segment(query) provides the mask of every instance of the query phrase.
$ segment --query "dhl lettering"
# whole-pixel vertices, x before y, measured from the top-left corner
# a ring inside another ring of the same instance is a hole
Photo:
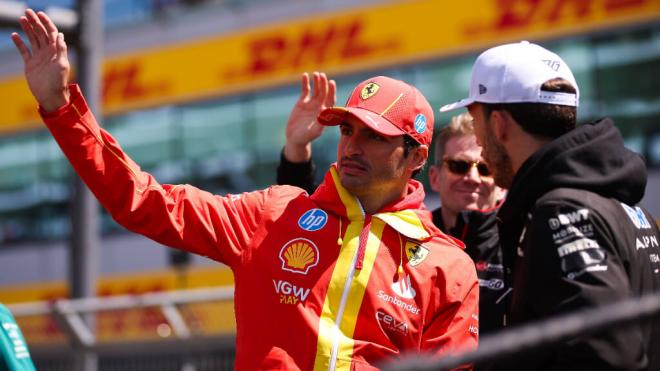
[[[392,39],[387,39],[376,42],[366,39],[364,35],[365,24],[361,17],[347,20],[336,19],[323,23],[315,23],[304,28],[302,32],[291,35],[285,33],[265,36],[252,39],[247,42],[249,61],[246,68],[230,69],[224,73],[226,79],[233,79],[242,78],[246,75],[263,75],[284,69],[297,70],[302,66],[311,65],[317,68],[332,60],[338,60],[347,62],[366,57],[384,51],[390,51],[396,48],[397,42]]]
[[[165,93],[168,89],[168,85],[165,81],[161,81],[147,85],[142,82],[140,78],[142,70],[142,66],[138,60],[133,60],[124,64],[117,63],[109,65],[103,75],[103,89],[102,93],[104,102],[112,102],[116,104],[122,102],[136,99],[140,99]]]
[[[496,13],[493,21],[489,24],[473,24],[466,27],[464,32],[469,35],[518,30],[542,24],[553,26],[564,20],[580,21],[595,16],[605,17],[633,10],[641,10],[653,0],[493,0],[492,8]]]

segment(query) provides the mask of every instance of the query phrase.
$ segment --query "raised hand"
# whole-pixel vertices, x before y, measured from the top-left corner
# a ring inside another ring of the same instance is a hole
[[[301,80],[301,93],[289,116],[286,129],[286,143],[284,149],[284,155],[290,162],[303,162],[308,161],[311,157],[311,142],[320,136],[324,130],[324,126],[320,125],[316,120],[319,113],[324,109],[335,105],[336,101],[336,84],[334,80],[328,80],[327,76],[323,73],[313,72],[312,76],[313,84],[313,88],[310,87],[310,79],[307,73],[303,74]]]
[[[19,17],[20,25],[30,43],[30,48],[28,48],[21,37],[16,33],[11,33],[11,38],[23,58],[26,78],[29,88],[39,104],[45,111],[53,111],[69,102],[68,82],[70,66],[67,56],[67,48],[63,37],[49,17],[43,12],[36,13],[31,9],[27,9],[24,16]]]

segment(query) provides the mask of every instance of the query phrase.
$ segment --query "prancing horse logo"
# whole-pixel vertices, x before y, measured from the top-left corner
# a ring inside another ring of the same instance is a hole
[[[363,100],[365,100],[371,97],[376,94],[377,91],[379,90],[380,86],[373,82],[370,82],[363,87],[361,91],[360,96]]]

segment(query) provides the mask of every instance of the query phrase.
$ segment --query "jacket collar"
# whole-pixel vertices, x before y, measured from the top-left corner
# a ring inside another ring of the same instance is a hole
[[[431,214],[427,211],[423,201],[425,196],[422,184],[415,180],[410,179],[405,196],[385,206],[371,217],[381,220],[401,234],[410,239],[421,241],[427,240],[433,235],[437,235],[439,231],[432,223]],[[338,216],[346,218],[350,221],[363,221],[366,216],[358,199],[347,190],[341,184],[336,164],[332,164],[322,183],[310,197],[325,210]]]

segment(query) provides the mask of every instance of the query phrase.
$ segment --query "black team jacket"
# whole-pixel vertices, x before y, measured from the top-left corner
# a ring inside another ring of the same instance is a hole
[[[608,118],[599,122],[583,125],[551,142],[532,155],[519,169],[498,214],[504,265],[512,269],[511,284],[513,288],[508,318],[511,326],[543,319],[586,307],[600,307],[608,303],[658,292],[660,288],[660,232],[651,214],[636,205],[643,197],[647,179],[645,164],[640,156],[625,148],[621,135]],[[512,370],[660,370],[660,321],[656,319],[596,335],[573,338],[558,345],[501,363],[500,369]]]

